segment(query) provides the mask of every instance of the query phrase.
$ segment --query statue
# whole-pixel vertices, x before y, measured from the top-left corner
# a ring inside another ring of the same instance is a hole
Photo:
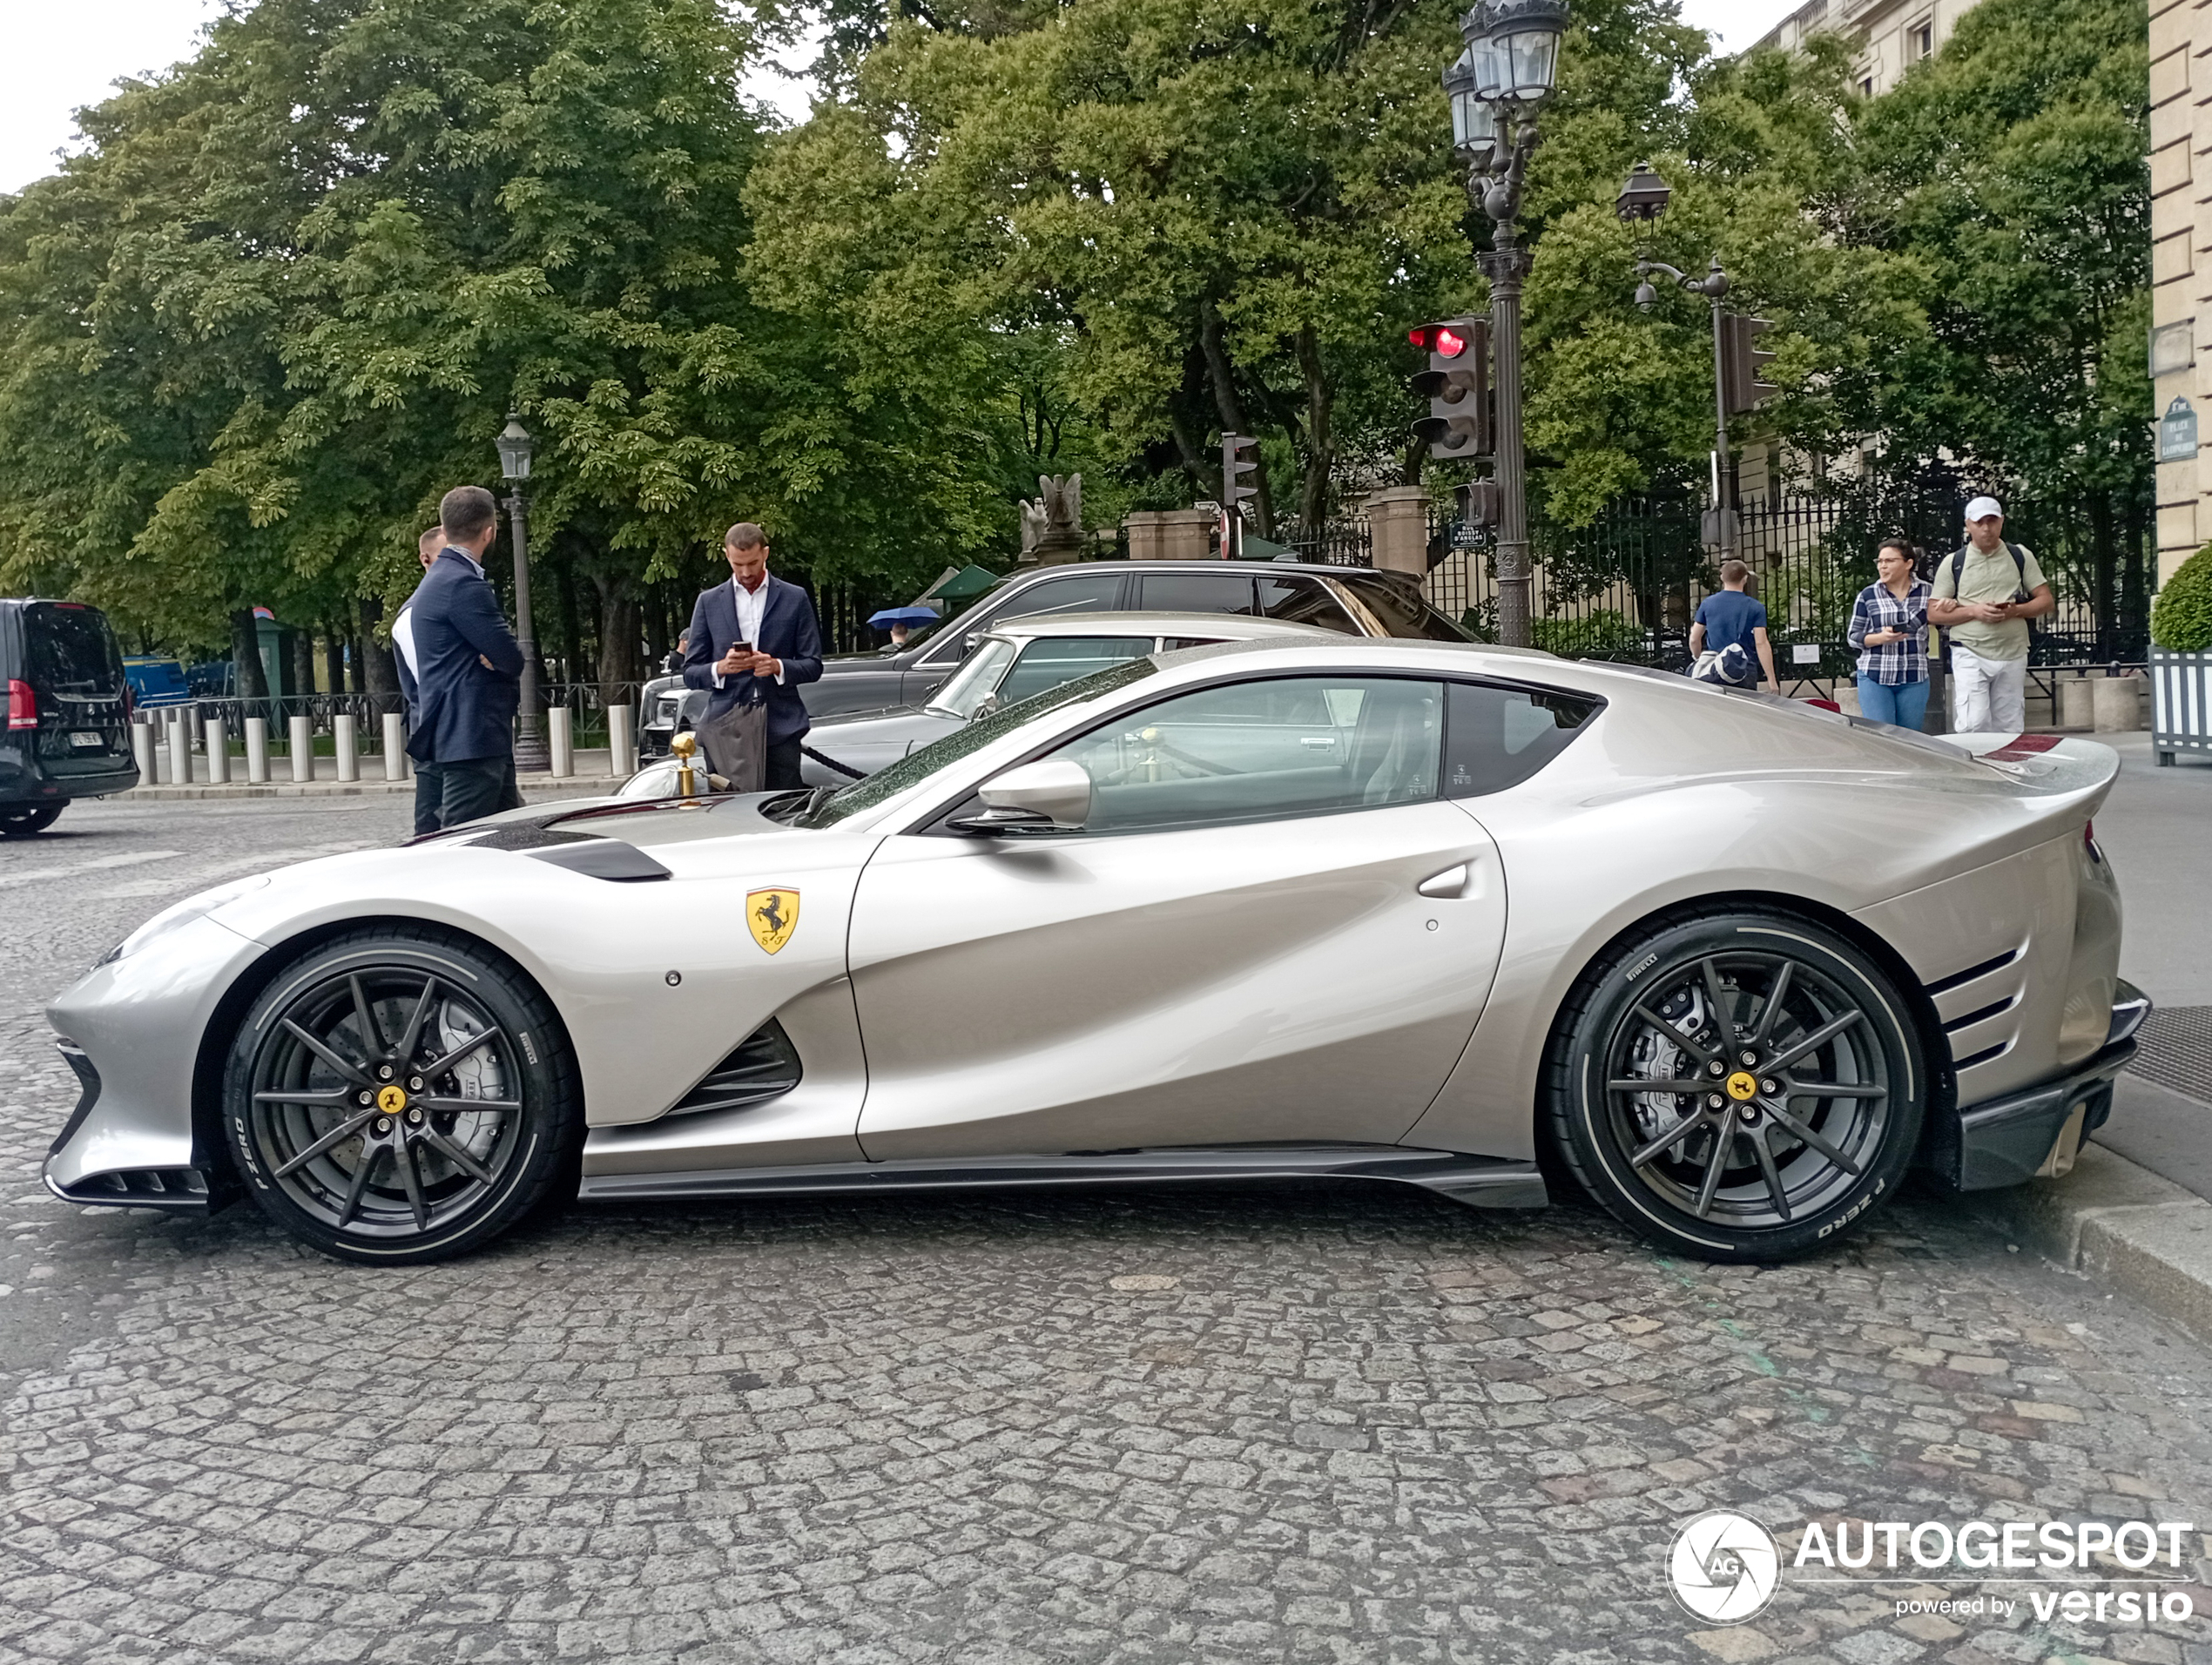
[[[1081,559],[1086,549],[1081,512],[1081,475],[1062,476],[1039,475],[1039,498],[1022,502],[1022,549],[1020,559],[1023,564],[1058,564]]]

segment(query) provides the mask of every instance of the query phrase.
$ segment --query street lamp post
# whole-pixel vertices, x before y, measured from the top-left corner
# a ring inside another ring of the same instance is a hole
[[[544,732],[539,695],[538,669],[530,601],[527,535],[527,502],[522,487],[529,476],[535,441],[520,422],[518,413],[511,411],[506,426],[496,440],[503,476],[511,488],[508,503],[513,537],[516,635],[523,658],[515,765],[519,772],[546,772],[551,765]]]
[[[1638,307],[1649,312],[1656,303],[1658,291],[1649,280],[1652,274],[1664,274],[1687,293],[1702,295],[1710,300],[1715,364],[1716,446],[1711,459],[1711,490],[1715,536],[1704,540],[1718,546],[1724,554],[1734,555],[1737,531],[1734,506],[1723,489],[1728,477],[1729,445],[1727,429],[1730,400],[1727,382],[1725,325],[1722,302],[1731,284],[1716,254],[1703,278],[1696,277],[1664,262],[1640,259],[1634,270],[1641,280],[1634,296]],[[1648,163],[1637,163],[1616,199],[1616,213],[1624,221],[1654,226],[1670,203],[1671,190]]]
[[[1483,0],[1460,18],[1467,51],[1443,78],[1453,111],[1455,147],[1468,164],[1467,191],[1494,223],[1491,249],[1479,259],[1490,286],[1497,414],[1494,467],[1498,506],[1498,636],[1503,645],[1529,646],[1532,578],[1527,516],[1520,303],[1529,257],[1518,243],[1517,219],[1527,170],[1540,138],[1537,111],[1554,89],[1559,44],[1569,18],[1566,0]]]

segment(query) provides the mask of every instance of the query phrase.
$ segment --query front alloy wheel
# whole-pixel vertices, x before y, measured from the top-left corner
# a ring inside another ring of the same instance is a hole
[[[382,932],[347,936],[305,956],[266,989],[234,1041],[226,1090],[226,1122],[239,1165],[262,1210],[302,1240],[334,1257],[372,1264],[416,1264],[467,1251],[505,1230],[545,1196],[577,1142],[576,1095],[553,1017],[541,995],[507,963],[481,949],[424,933]]]
[[[1647,1237],[1714,1259],[1763,1261],[1787,1258],[1859,1226],[1897,1190],[1917,1143],[1928,1088],[1919,1033],[1889,977],[1854,945],[1809,921],[1753,913],[1683,920],[1629,938],[1587,977],[1564,1017],[1550,1075],[1553,1130],[1568,1165],[1600,1203]]]

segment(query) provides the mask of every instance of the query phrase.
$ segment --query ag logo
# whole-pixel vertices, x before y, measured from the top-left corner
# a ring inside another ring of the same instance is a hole
[[[746,897],[747,924],[753,938],[765,952],[773,955],[784,947],[794,931],[799,916],[800,897],[796,890],[778,888],[752,891]]]
[[[1710,1621],[1730,1625],[1750,1619],[1765,1607],[1777,1585],[1780,1557],[1774,1538],[1763,1525],[1741,1513],[1716,1510],[1696,1516],[1683,1527],[1672,1546],[1669,1568],[1669,1582],[1678,1602],[1694,1616]]]

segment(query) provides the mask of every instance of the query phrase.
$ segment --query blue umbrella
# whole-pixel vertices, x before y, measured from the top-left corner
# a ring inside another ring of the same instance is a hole
[[[872,615],[867,622],[871,628],[884,630],[902,624],[911,628],[940,623],[941,617],[934,610],[923,606],[915,605],[883,610]]]

